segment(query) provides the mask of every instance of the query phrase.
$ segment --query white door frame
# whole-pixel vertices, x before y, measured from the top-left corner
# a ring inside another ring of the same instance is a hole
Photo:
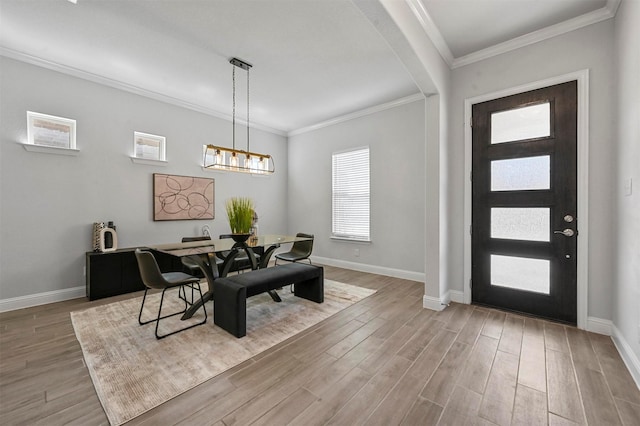
[[[466,99],[464,105],[465,174],[464,205],[464,284],[463,296],[464,303],[471,304],[471,237],[470,232],[471,226],[472,190],[471,186],[472,154],[472,130],[471,126],[472,106],[475,104],[541,88],[576,80],[578,92],[577,111],[577,189],[578,193],[577,212],[577,217],[579,221],[579,232],[577,244],[577,326],[581,329],[587,329],[588,309],[588,182],[589,174],[588,170],[589,126],[589,69],[575,72],[498,91]]]

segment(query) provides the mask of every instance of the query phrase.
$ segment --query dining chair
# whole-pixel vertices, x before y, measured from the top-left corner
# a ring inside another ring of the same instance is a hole
[[[310,255],[312,254],[314,234],[298,233],[297,232],[296,237],[308,238],[308,240],[294,242],[289,252],[279,253],[275,255],[275,264],[277,265],[278,260],[280,260],[292,262],[296,262],[302,260],[307,260],[311,265]]]
[[[136,249],[135,253],[141,277],[145,286],[145,290],[141,306],[138,320],[140,325],[148,324],[152,322],[156,322],[155,335],[158,340],[168,336],[194,327],[206,323],[207,319],[207,314],[200,286],[200,279],[182,272],[174,272],[162,273],[152,252]],[[186,300],[181,298],[184,302],[184,309],[181,311],[162,316],[162,310],[165,294],[168,289],[179,287],[183,292],[185,286],[196,288],[200,296],[204,313],[204,320],[198,323],[192,324],[186,327],[161,335],[158,332],[160,320],[182,314],[187,311],[188,305]],[[142,321],[142,316],[147,295],[149,289],[153,289],[162,290],[157,317],[158,318],[146,321]]]

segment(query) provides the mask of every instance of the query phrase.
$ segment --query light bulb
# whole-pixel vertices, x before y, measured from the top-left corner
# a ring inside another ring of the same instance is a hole
[[[216,149],[215,154],[215,166],[220,167],[224,166],[224,158],[220,150],[218,149]]]
[[[233,168],[237,168],[238,166],[238,158],[235,152],[233,152],[230,161],[230,166]]]

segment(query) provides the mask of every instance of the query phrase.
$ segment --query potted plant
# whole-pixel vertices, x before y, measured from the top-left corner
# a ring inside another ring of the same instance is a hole
[[[226,211],[233,238],[236,242],[244,242],[249,238],[253,220],[254,210],[253,202],[250,198],[240,197],[232,197],[226,201]]]

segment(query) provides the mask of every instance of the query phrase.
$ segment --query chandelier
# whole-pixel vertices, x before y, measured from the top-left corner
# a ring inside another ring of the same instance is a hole
[[[205,168],[219,170],[250,173],[255,174],[272,174],[275,170],[273,159],[269,154],[262,154],[250,151],[250,132],[249,109],[249,71],[252,65],[237,58],[233,58],[229,61],[233,66],[232,74],[233,90],[232,131],[232,148],[223,147],[210,144],[206,146],[203,163]],[[246,117],[247,135],[247,150],[236,149],[235,141],[236,119],[236,68],[240,68],[246,71],[247,77],[247,113]]]

